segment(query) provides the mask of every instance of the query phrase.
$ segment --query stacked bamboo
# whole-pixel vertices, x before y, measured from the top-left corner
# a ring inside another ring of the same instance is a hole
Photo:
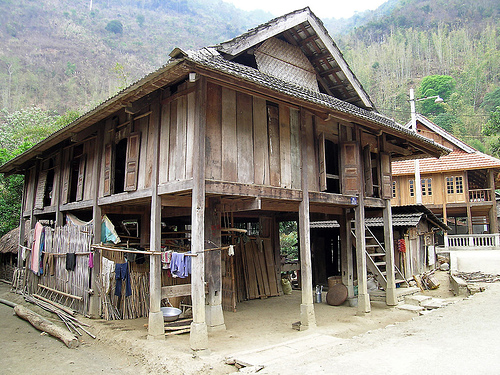
[[[276,269],[276,265],[272,242],[270,239],[261,239],[257,238],[238,245],[236,263],[240,267],[240,272],[244,278],[237,277],[237,284],[236,288],[238,299],[253,299],[270,297],[279,295],[279,290]],[[241,258],[241,264],[239,264],[238,258]]]

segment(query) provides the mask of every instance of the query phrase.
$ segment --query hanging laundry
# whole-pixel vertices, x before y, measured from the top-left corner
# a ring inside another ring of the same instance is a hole
[[[35,226],[34,235],[34,241],[32,247],[30,258],[30,265],[31,269],[35,274],[40,275],[42,270],[42,268],[40,265],[42,254],[44,242],[44,238],[43,231],[44,233],[44,228],[40,222],[37,222]]]
[[[93,268],[94,266],[94,253],[90,252],[89,255],[89,259],[88,266],[89,268]]]
[[[74,271],[76,266],[76,254],[74,253],[66,253],[66,270],[70,271]]]
[[[406,244],[404,239],[399,239],[397,243],[398,249],[399,252],[404,253],[406,252]]]
[[[113,224],[109,218],[105,215],[102,217],[101,234],[101,242],[106,243],[113,242],[111,243],[117,244],[117,243],[121,242],[121,240],[117,233]]]
[[[191,274],[191,257],[187,256],[183,253],[172,252],[171,265],[171,272],[173,277],[186,278]]]
[[[130,296],[132,293],[131,289],[130,276],[129,272],[128,263],[115,263],[115,276],[116,280],[115,295],[120,297],[122,293],[122,284],[124,280],[126,284],[125,296]]]
[[[170,250],[168,250],[164,252],[163,251],[161,255],[162,269],[170,269],[171,267],[171,263],[172,253],[174,253]]]
[[[48,275],[53,276],[55,273],[55,257],[53,253],[45,253],[43,259],[43,268],[45,275]]]

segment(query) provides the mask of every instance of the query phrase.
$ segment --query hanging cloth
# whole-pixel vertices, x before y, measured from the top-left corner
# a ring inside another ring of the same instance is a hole
[[[34,233],[34,239],[30,256],[30,265],[31,269],[35,274],[40,275],[41,271],[40,263],[41,261],[41,256],[43,249],[43,233],[44,229],[41,223],[37,222],[35,226]]]
[[[74,253],[66,253],[66,270],[70,271],[74,271],[76,266],[76,254]]]
[[[120,297],[122,293],[122,284],[124,280],[126,284],[125,296],[129,296],[132,295],[129,270],[127,261],[124,263],[115,263],[115,276],[116,280],[115,295]]]

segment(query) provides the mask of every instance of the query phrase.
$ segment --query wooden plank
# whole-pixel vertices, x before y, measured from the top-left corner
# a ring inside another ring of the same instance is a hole
[[[266,101],[263,98],[253,97],[253,110],[254,160],[255,165],[254,168],[254,183],[260,185],[269,185],[270,181],[269,170],[269,155],[268,140],[267,117]]]
[[[191,284],[179,284],[181,285],[177,285],[165,286],[161,287],[161,298],[163,299],[168,298],[172,298],[184,296],[190,296],[191,294]],[[205,293],[208,293],[208,285],[209,284],[205,283]]]
[[[291,140],[290,117],[290,107],[280,104],[279,109],[279,125],[280,152],[281,174],[281,186],[285,188],[290,188],[292,179],[291,176]]]
[[[178,145],[177,144],[177,100],[175,100],[170,103],[170,119],[169,150],[169,159],[168,166],[169,164],[168,173],[168,181],[175,181],[176,171],[176,164],[175,157],[176,159]]]
[[[310,113],[305,113],[304,116],[305,126],[305,130],[307,153],[307,162],[306,166],[308,170],[307,172],[308,176],[308,191],[319,191],[319,179],[318,164],[317,160],[315,142],[316,138],[313,123],[313,117]]]
[[[169,158],[170,144],[169,138],[170,134],[170,102],[162,106],[161,114],[160,145],[159,173],[159,184],[164,183],[168,181]]]
[[[272,244],[272,240],[269,238],[265,238],[262,243],[264,251],[266,264],[267,268],[267,273],[269,281],[270,293],[271,296],[278,296],[279,292],[276,275],[276,269],[275,258]]]
[[[155,139],[159,129],[158,128],[159,124],[153,123],[152,116],[147,116],[135,121],[140,125],[140,131],[142,135],[146,140],[142,139],[139,160],[139,181],[144,178],[144,182],[139,183],[141,189],[143,186],[147,188],[151,187],[152,181],[155,179],[152,177],[153,169],[153,164],[155,163],[158,156],[156,152],[157,148],[152,145],[157,141]],[[142,159],[145,159],[144,163]],[[135,129],[137,132],[137,127]]]
[[[268,131],[269,135],[268,138],[269,146],[270,180],[270,185],[275,186],[281,186],[280,174],[281,174],[280,170],[281,166],[280,159],[279,128],[279,112],[278,107],[270,105],[267,106],[268,120]]]
[[[269,277],[268,275],[266,261],[262,240],[259,241],[259,242],[255,244],[255,248],[257,256],[257,258],[259,261],[259,265],[260,271],[262,275],[263,283],[261,287],[261,290],[263,290],[264,295],[268,297],[271,296],[269,281]]]
[[[207,84],[207,91],[206,132],[206,143],[205,147],[206,153],[205,161],[206,167],[205,175],[207,179],[222,179],[222,102],[222,90],[220,86],[213,84]]]
[[[237,144],[236,109],[236,91],[226,88],[222,88],[222,178],[227,181],[237,182],[238,178],[237,166],[238,158],[237,147],[234,146]]]
[[[290,148],[291,155],[290,159],[291,171],[291,187],[294,189],[300,189],[301,185],[300,180],[301,180],[300,173],[301,164],[300,145],[299,113],[299,111],[295,109],[290,109],[290,136],[291,150]]]
[[[257,282],[257,276],[254,262],[253,253],[253,247],[251,242],[247,242],[244,246],[244,255],[245,259],[246,271],[248,275],[248,282],[247,287],[249,299],[255,299],[259,297]]]
[[[177,101],[178,104],[177,109],[177,141],[178,149],[177,147],[176,168],[176,180],[184,180],[186,173],[186,154],[187,140],[186,136],[187,108],[187,100],[186,96],[181,96]]]
[[[241,242],[236,246],[235,251],[236,263],[235,267],[237,271],[238,277],[237,285],[238,295],[238,302],[245,300],[249,298],[249,282],[246,261],[245,251],[244,246],[242,242]]]
[[[194,139],[195,117],[195,94],[190,92],[187,96],[187,113],[186,136],[186,172],[185,176],[187,180],[193,177],[193,157]]]
[[[251,254],[253,261],[257,278],[256,277],[257,283],[258,297],[265,297],[264,278],[261,265],[260,260],[257,243],[255,241],[251,241]]]
[[[252,113],[252,96],[238,92],[236,96],[237,108],[237,129],[238,175],[238,182],[247,183],[253,183],[254,179],[254,168],[253,145]]]

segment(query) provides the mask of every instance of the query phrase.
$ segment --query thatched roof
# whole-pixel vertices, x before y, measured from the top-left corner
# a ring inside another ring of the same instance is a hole
[[[0,253],[17,253],[18,251],[19,237],[19,227],[17,227],[6,234],[2,237],[0,239]],[[28,235],[25,230],[26,235],[26,239]]]

